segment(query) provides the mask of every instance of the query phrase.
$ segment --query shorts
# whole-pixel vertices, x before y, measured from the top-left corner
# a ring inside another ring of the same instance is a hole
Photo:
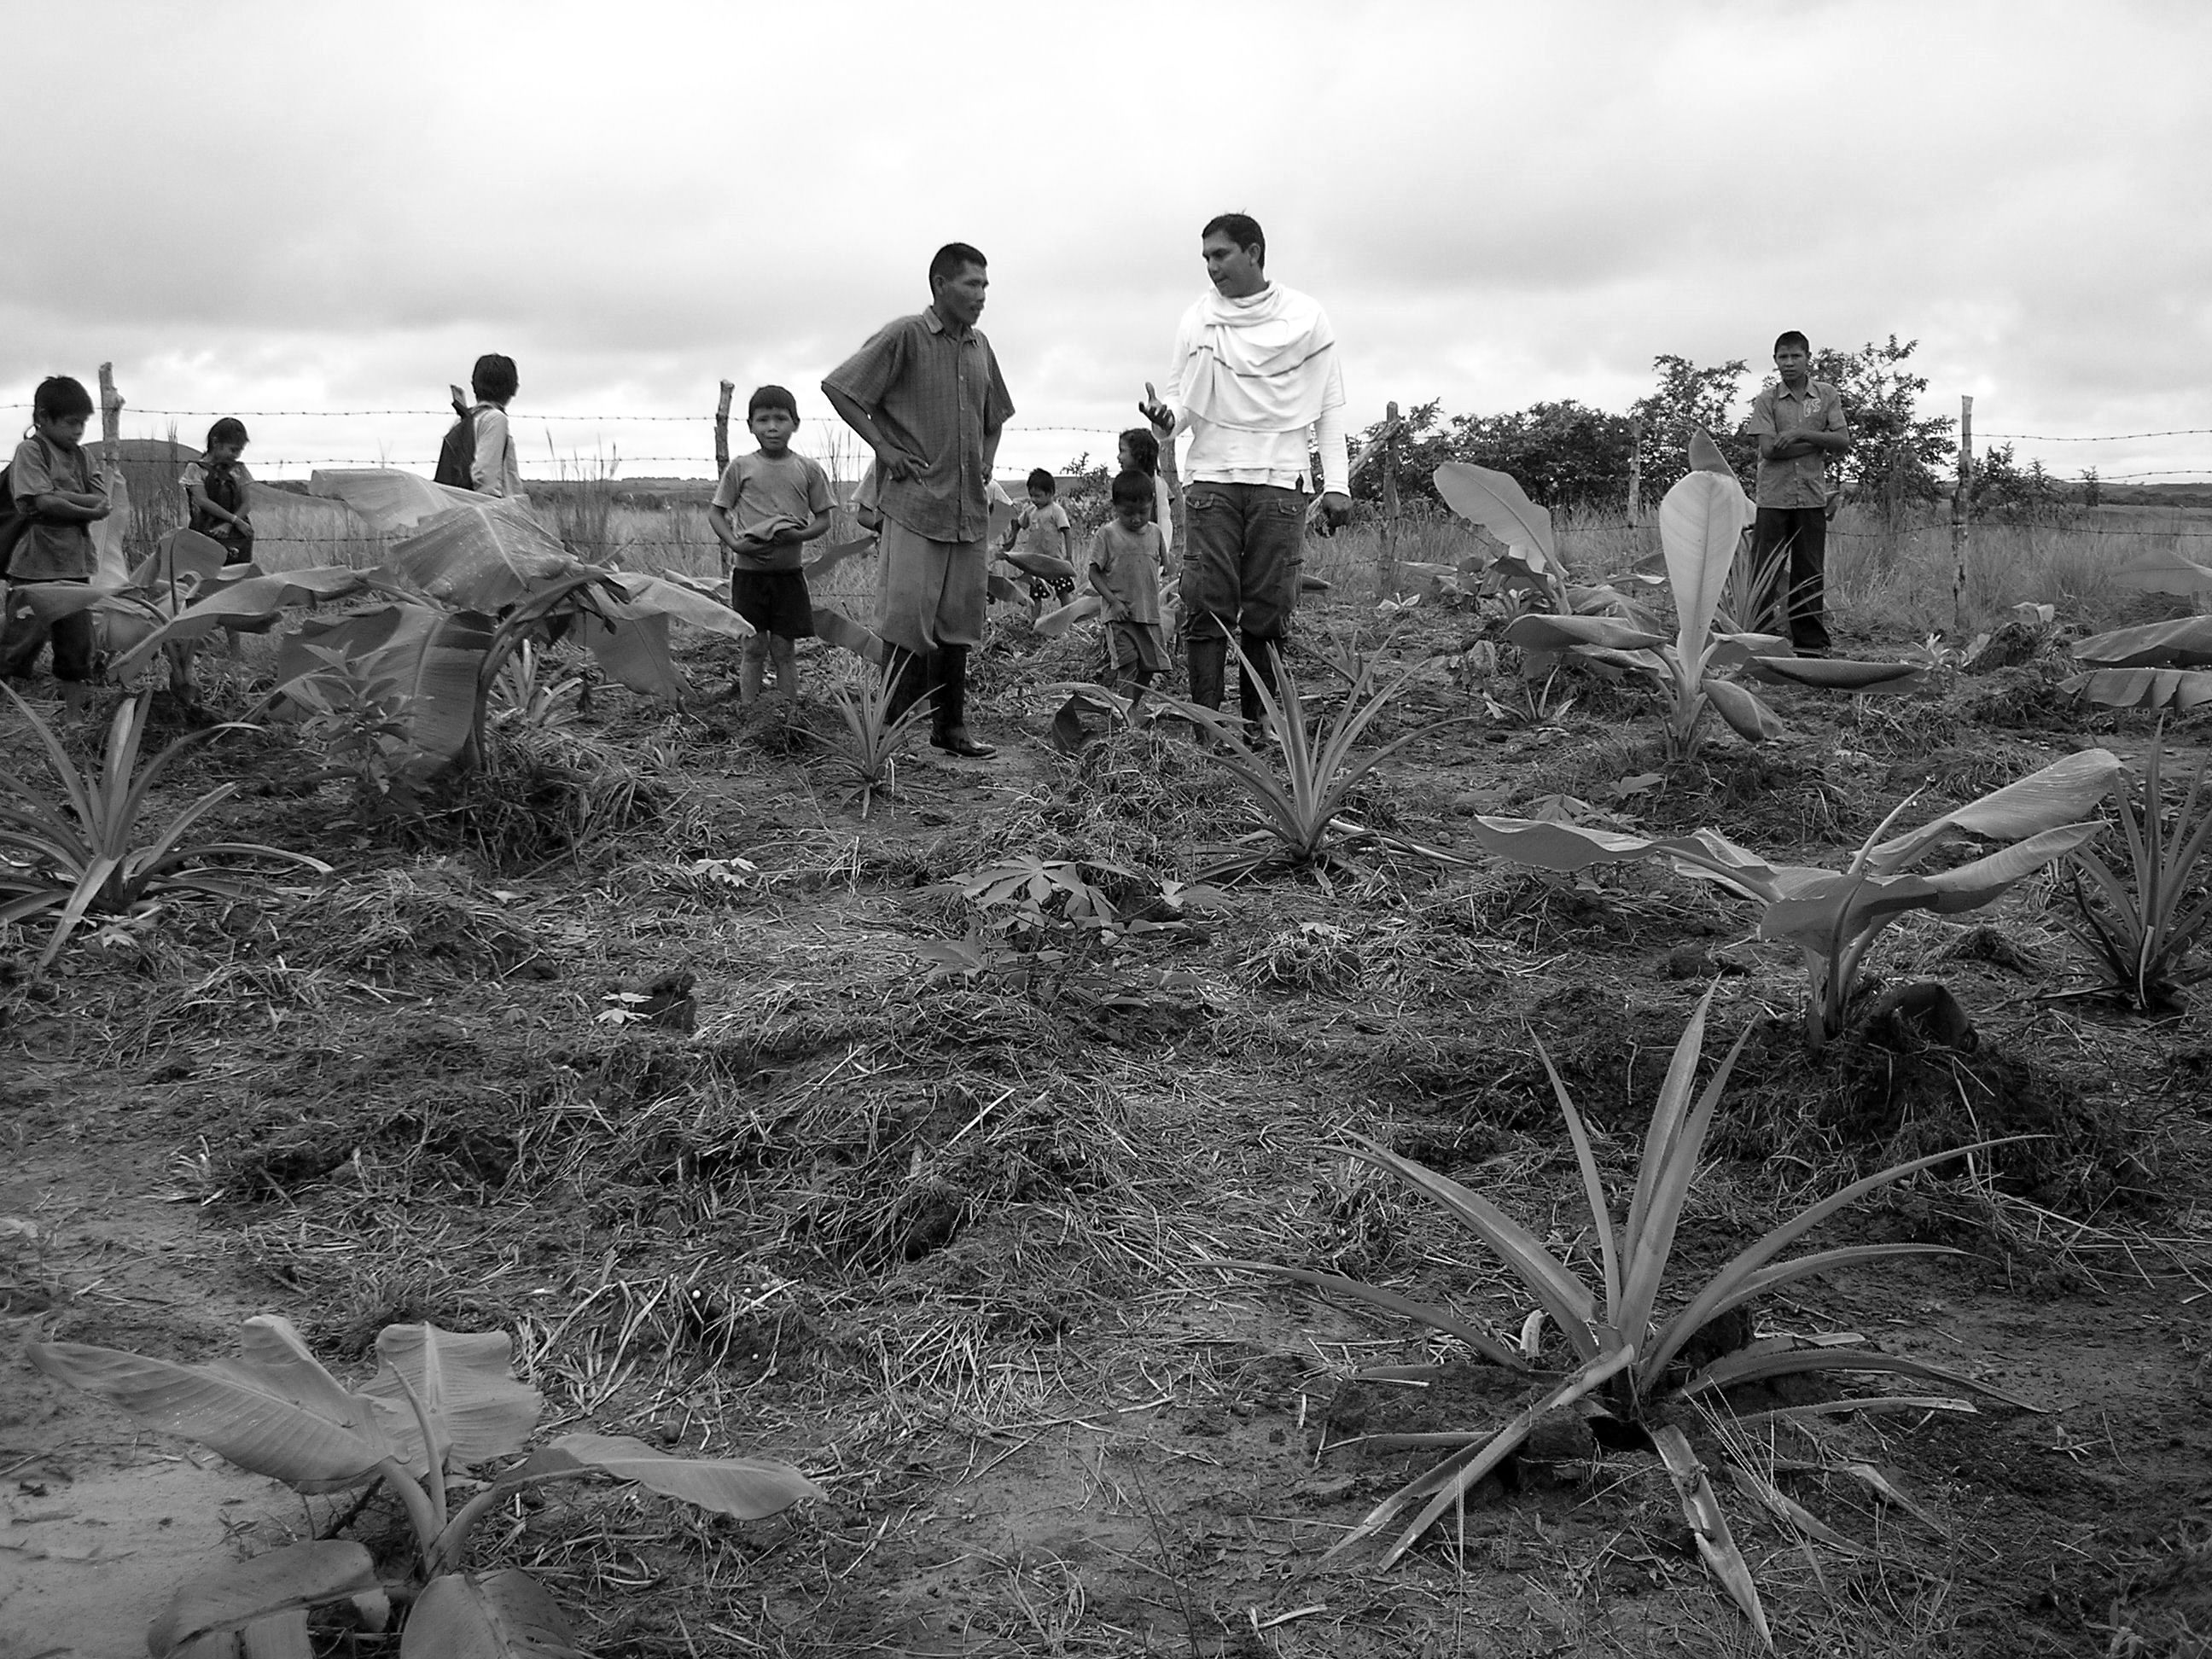
[[[804,573],[798,570],[757,572],[733,571],[731,580],[732,609],[759,632],[793,640],[815,636],[811,603]]]

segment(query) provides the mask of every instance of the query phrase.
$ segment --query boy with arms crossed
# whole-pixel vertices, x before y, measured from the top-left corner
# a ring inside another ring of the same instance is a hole
[[[74,703],[94,673],[94,623],[88,609],[46,623],[24,591],[46,584],[87,584],[97,571],[97,555],[88,526],[107,517],[110,508],[105,478],[81,442],[94,404],[85,387],[72,377],[57,376],[41,381],[33,396],[33,432],[16,447],[7,474],[15,508],[31,520],[8,562],[5,630],[0,630],[0,676],[26,678],[51,638],[53,673]]]
[[[1791,330],[1776,338],[1773,356],[1780,383],[1763,389],[1753,399],[1748,429],[1757,439],[1758,458],[1753,568],[1761,568],[1778,550],[1788,548],[1786,604],[1792,643],[1801,654],[1826,654],[1830,643],[1824,615],[1826,461],[1850,450],[1851,440],[1839,392],[1834,386],[1809,378],[1809,343],[1804,333]]]
[[[795,703],[798,683],[793,646],[797,639],[814,636],[811,598],[801,567],[802,546],[827,532],[833,494],[822,466],[789,448],[799,420],[792,392],[777,385],[757,388],[748,403],[747,424],[759,447],[754,454],[732,457],[717,489],[708,516],[710,527],[732,556],[732,606],[756,631],[744,645],[738,687],[742,704],[753,706],[763,696],[766,668],[773,661],[778,699]]]

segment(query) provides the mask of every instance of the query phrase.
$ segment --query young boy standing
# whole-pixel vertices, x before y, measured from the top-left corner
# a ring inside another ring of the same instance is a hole
[[[514,360],[501,354],[487,354],[477,358],[471,373],[471,392],[478,402],[471,412],[473,441],[468,488],[499,498],[518,497],[524,492],[507,410],[519,387],[519,374]]]
[[[1031,471],[1026,481],[1027,501],[1018,510],[1006,535],[1004,547],[1011,551],[1018,537],[1023,539],[1024,551],[1058,559],[1073,566],[1072,524],[1065,507],[1056,501],[1056,481],[1051,473],[1039,467]]]
[[[0,636],[0,676],[18,678],[28,676],[42,647],[52,639],[53,677],[70,689],[93,678],[94,627],[92,612],[85,610],[46,623],[23,599],[22,590],[45,584],[86,584],[97,571],[97,558],[89,526],[107,517],[110,505],[104,477],[82,444],[94,405],[83,385],[63,375],[41,381],[33,396],[33,432],[16,447],[9,470],[9,486],[16,509],[32,520],[9,561],[7,614]]]
[[[798,682],[793,650],[796,639],[814,636],[811,599],[800,566],[803,544],[823,535],[829,526],[833,492],[822,466],[789,448],[799,421],[792,393],[778,385],[758,387],[749,400],[746,422],[759,447],[754,454],[732,457],[717,489],[708,516],[710,527],[732,556],[732,606],[757,630],[744,645],[738,682],[741,702],[750,707],[763,696],[767,667],[773,661],[779,699],[795,702]]]
[[[1810,345],[1804,333],[1791,330],[1776,338],[1773,356],[1780,383],[1763,389],[1753,399],[1749,426],[1758,447],[1754,568],[1762,568],[1778,550],[1788,550],[1786,605],[1792,643],[1802,654],[1826,654],[1830,643],[1824,612],[1826,462],[1849,450],[1851,440],[1840,395],[1835,386],[1809,378]]]
[[[1151,520],[1154,507],[1153,480],[1133,468],[1117,474],[1111,486],[1112,516],[1093,536],[1085,574],[1103,605],[1105,671],[1109,684],[1139,691],[1168,666],[1160,625],[1159,573],[1164,555],[1160,528]]]
[[[223,417],[210,426],[202,459],[188,465],[180,477],[190,508],[189,527],[194,532],[214,540],[224,548],[226,565],[248,562],[252,557],[255,533],[246,509],[246,492],[252,481],[240,458],[249,439],[244,422],[234,417]]]

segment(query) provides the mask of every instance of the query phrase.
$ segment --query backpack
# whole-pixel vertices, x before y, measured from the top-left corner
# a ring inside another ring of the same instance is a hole
[[[465,489],[473,489],[473,464],[475,453],[475,419],[480,405],[462,415],[448,430],[441,442],[433,478],[435,483]]]
[[[0,580],[7,577],[13,554],[35,521],[33,514],[19,507],[15,498],[12,485],[12,462],[0,469]]]

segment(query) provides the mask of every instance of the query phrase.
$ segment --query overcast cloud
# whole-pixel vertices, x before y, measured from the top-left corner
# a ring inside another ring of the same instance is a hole
[[[791,4],[289,3],[102,5],[50,30],[12,30],[0,122],[15,163],[0,272],[0,403],[25,401],[40,375],[115,363],[133,436],[167,428],[156,410],[432,410],[483,349],[518,358],[526,470],[548,466],[547,414],[695,415],[686,424],[558,421],[549,430],[562,456],[620,448],[624,474],[705,470],[715,381],[781,380],[799,392],[817,451],[832,425],[816,383],[883,320],[926,302],[925,264],[943,240],[972,240],[991,257],[990,333],[1020,410],[1001,457],[1010,469],[1110,448],[1110,438],[1060,428],[1121,427],[1200,282],[1197,230],[1215,211],[1249,210],[1267,227],[1272,274],[1321,296],[1338,325],[1355,423],[1435,397],[1456,413],[1569,397],[1616,410],[1648,387],[1655,354],[1763,363],[1778,330],[1802,326],[1820,344],[1917,337],[1935,410],[1973,392],[1978,430],[2075,435],[2212,427],[2211,9],[2197,4],[1836,4],[1802,13],[1760,3],[973,5],[951,9],[843,0]],[[429,460],[442,422],[422,416],[254,418],[254,459]],[[2212,436],[2018,447],[2068,471],[2094,459],[2107,473],[2212,468]]]

